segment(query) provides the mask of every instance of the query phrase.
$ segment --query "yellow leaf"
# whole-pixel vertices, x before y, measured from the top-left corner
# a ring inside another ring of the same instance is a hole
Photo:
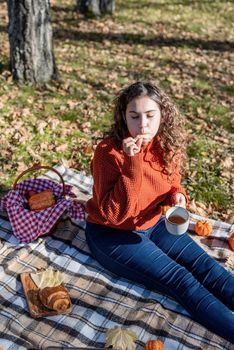
[[[117,326],[107,331],[106,336],[106,347],[112,346],[113,349],[118,350],[135,350],[136,345],[135,345],[134,341],[138,339],[136,334],[132,331],[128,329],[122,328]]]

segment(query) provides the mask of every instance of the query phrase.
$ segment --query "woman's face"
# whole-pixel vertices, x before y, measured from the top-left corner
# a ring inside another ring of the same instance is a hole
[[[138,97],[131,100],[127,106],[126,113],[126,121],[129,132],[134,139],[137,136],[142,134],[143,144],[149,143],[154,137],[157,133],[160,125],[161,117],[161,112],[158,104],[148,96]]]

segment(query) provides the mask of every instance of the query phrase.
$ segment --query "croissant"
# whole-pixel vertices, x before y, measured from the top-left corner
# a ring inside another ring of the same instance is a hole
[[[50,309],[58,311],[66,311],[70,306],[70,299],[69,294],[66,288],[62,285],[57,285],[59,286],[51,287],[46,287],[42,289],[39,290],[39,298],[43,305]]]
[[[31,210],[36,211],[36,212],[50,207],[54,205],[55,204],[55,200],[53,194],[54,193],[50,190],[46,190],[39,193],[34,194],[30,197],[28,201],[29,207]]]

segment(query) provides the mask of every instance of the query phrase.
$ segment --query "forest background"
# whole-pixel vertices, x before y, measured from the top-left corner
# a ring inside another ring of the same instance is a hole
[[[183,184],[186,188],[190,199],[189,210],[201,215],[226,221],[230,223],[234,222],[233,124],[234,118],[234,1],[146,0],[117,0],[114,16],[109,15],[99,18],[86,18],[75,9],[75,1],[67,0],[51,0],[51,16],[53,32],[54,53],[59,74],[59,80],[37,87],[27,84],[17,84],[13,81],[9,66],[9,43],[7,30],[8,18],[6,1],[0,1],[0,190],[1,196],[12,185],[17,175],[37,161],[50,166],[62,164],[90,175],[90,162],[96,145],[103,133],[110,125],[112,114],[112,101],[119,89],[137,80],[149,80],[158,83],[173,99],[185,117],[188,140],[187,150],[188,158],[186,168],[183,174]]]

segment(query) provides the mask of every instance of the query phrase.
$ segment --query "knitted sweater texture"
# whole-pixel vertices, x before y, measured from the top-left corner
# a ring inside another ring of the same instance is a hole
[[[91,165],[91,171],[94,179],[93,196],[87,203],[86,210],[88,214],[87,221],[123,230],[144,230],[155,224],[159,219],[161,215],[161,204],[166,202],[170,203],[174,195],[178,192],[182,193],[187,197],[184,189],[180,184],[181,177],[179,173],[179,163],[175,168],[171,180],[163,171],[163,163],[162,152],[158,141],[154,141],[142,147],[140,153],[130,157],[120,150],[113,139],[109,138],[103,140],[97,145]]]

